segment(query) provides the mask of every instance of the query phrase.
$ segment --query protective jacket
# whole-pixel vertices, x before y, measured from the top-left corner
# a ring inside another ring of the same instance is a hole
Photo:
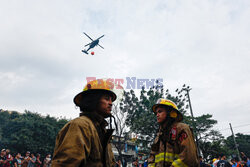
[[[113,129],[104,129],[108,124],[104,119],[97,114],[87,113],[71,121],[64,126],[58,134],[56,139],[56,143],[52,163],[52,167],[112,167],[115,165],[115,161],[113,153],[111,148],[111,144],[109,143],[111,135],[112,135]]]
[[[149,164],[149,167],[168,167],[172,166],[177,167],[195,167],[199,166],[197,151],[192,132],[187,124],[186,124],[179,122],[175,122],[169,127],[163,127],[161,126],[159,131],[152,146],[150,156],[148,160]]]

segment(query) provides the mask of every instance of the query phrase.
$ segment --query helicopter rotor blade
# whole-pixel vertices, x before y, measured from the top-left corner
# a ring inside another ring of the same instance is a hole
[[[103,49],[105,48],[103,47],[102,46],[98,44],[98,46],[99,46]]]
[[[86,44],[85,47],[91,44],[93,42]]]
[[[102,38],[103,37],[105,36],[103,35],[97,39],[95,40],[98,40]]]
[[[84,32],[83,32],[90,40],[95,41],[93,39]]]

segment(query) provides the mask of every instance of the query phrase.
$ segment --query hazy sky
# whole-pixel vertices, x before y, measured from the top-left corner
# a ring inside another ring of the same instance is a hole
[[[118,78],[135,77],[139,79],[150,79],[163,78],[165,87],[170,88],[170,93],[175,94],[175,89],[181,87],[184,83],[193,87],[190,93],[194,114],[196,116],[209,113],[219,122],[216,128],[226,135],[230,135],[229,126],[230,121],[235,128],[235,133],[242,132],[250,135],[250,125],[238,127],[249,123],[250,95],[250,0],[169,0],[155,1],[135,0],[131,1],[111,0],[104,1],[98,0],[87,1],[47,0],[40,1],[26,0],[1,0],[0,5],[0,18],[1,22],[0,33],[0,108],[7,110],[15,110],[23,113],[25,109],[43,114],[49,114],[53,116],[65,116],[69,118],[76,118],[79,112],[75,107],[72,100],[75,95],[81,91],[86,81],[86,77],[109,78]],[[95,56],[87,56],[80,51],[91,41],[82,32],[88,33],[93,39],[105,34],[99,43],[106,49],[94,48]]]

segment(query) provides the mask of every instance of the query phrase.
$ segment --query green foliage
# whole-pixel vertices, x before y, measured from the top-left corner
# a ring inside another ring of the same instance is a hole
[[[212,119],[212,115],[210,114],[206,114],[196,117],[194,117],[194,123],[189,115],[184,118],[184,122],[188,124],[192,125],[194,131],[194,135],[196,135],[198,140],[198,144],[200,151],[200,153],[202,153],[204,159],[207,160],[208,160],[218,156],[217,155],[222,153],[226,153],[226,149],[223,146],[224,138],[220,132],[216,130],[213,129],[214,125],[217,124],[217,120]]]
[[[182,113],[185,114],[184,103],[185,102],[181,101],[178,97],[175,97],[169,94],[168,90],[167,89],[164,93],[164,89],[161,87],[156,87],[148,90],[142,89],[140,93],[140,97],[138,98],[133,90],[124,93],[124,98],[121,103],[120,106],[121,111],[126,112],[127,112],[126,125],[131,129],[129,130],[136,133],[147,137],[149,141],[153,142],[152,141],[154,138],[158,129],[158,125],[157,123],[155,114],[152,111],[152,107],[156,102],[159,98],[167,98],[175,102]]]
[[[67,119],[62,119],[58,120],[55,118],[49,116],[43,117],[41,115],[27,111],[23,114],[15,112],[9,112],[5,111],[0,113],[0,118],[1,122],[0,131],[1,140],[0,144],[0,148],[9,148],[13,152],[19,152],[23,153],[28,150],[34,153],[39,153],[44,155],[48,153],[53,153],[55,141],[56,136],[59,130],[67,123]]]
[[[194,118],[194,121],[192,121],[191,116],[188,115],[186,110],[189,109],[189,105],[185,104],[188,102],[187,96],[182,97],[182,95],[174,96],[169,93],[168,90],[164,91],[163,87],[153,87],[152,89],[146,90],[143,88],[141,89],[139,99],[133,90],[124,93],[124,98],[120,105],[120,110],[127,113],[126,124],[130,129],[130,131],[147,137],[147,142],[151,143],[155,137],[158,129],[158,126],[155,115],[152,111],[152,106],[156,103],[157,99],[162,98],[166,98],[175,102],[177,106],[180,111],[184,116],[183,122],[187,123],[190,127],[194,127],[193,129],[198,138],[199,146],[203,156],[208,159],[210,155],[214,157],[219,153],[225,150],[222,145],[223,141],[223,136],[219,132],[212,129],[217,122],[216,120],[212,119],[212,115],[208,114],[202,115]],[[145,145],[148,143],[142,143]]]
[[[239,152],[244,152],[248,158],[249,156],[250,158],[250,135],[246,135],[239,133],[238,132],[235,136],[236,142],[238,145]],[[227,139],[225,141],[225,146],[229,151],[232,154],[237,155],[237,154],[233,138],[232,134],[231,136],[227,137]]]
[[[224,146],[224,138],[221,133],[215,130],[206,130],[209,132],[205,132],[202,137],[199,137],[198,139],[199,143],[199,147],[205,160],[210,160],[216,157],[218,157],[218,155],[222,153],[227,154],[227,151]]]
[[[210,114],[205,114],[194,118],[194,122],[192,121],[191,116],[187,116],[184,118],[184,122],[191,125],[195,125],[194,126],[197,134],[204,134],[204,135],[208,133],[208,129],[209,131],[216,123],[217,125],[217,121],[213,119],[212,120],[212,115]]]

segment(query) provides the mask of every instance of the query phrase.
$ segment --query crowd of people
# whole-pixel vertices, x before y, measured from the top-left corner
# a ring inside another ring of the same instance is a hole
[[[238,157],[235,157],[230,160],[230,159],[228,160],[226,156],[227,155],[221,154],[217,156],[219,157],[214,158],[211,163],[212,164],[203,162],[203,158],[201,156],[199,157],[200,161],[200,167],[250,167],[250,160],[242,151],[241,155],[241,159],[240,161]]]
[[[250,167],[250,160],[242,151],[241,159],[240,161],[238,157],[234,157],[230,159],[227,159],[226,155],[222,154],[218,155],[217,157],[210,161],[210,163],[205,163],[202,157],[203,156],[199,156],[200,163],[200,167]],[[127,163],[122,163],[121,160],[118,160],[115,167],[148,167],[148,165],[147,158],[143,163],[139,163],[139,162],[137,157],[136,159],[131,165],[127,165]]]
[[[51,165],[51,155],[49,154],[47,154],[45,158],[42,161],[41,156],[38,152],[37,154],[31,153],[28,150],[23,157],[21,154],[22,153],[18,153],[12,154],[11,153],[9,149],[3,149],[1,150],[0,161],[0,167],[50,167]]]

